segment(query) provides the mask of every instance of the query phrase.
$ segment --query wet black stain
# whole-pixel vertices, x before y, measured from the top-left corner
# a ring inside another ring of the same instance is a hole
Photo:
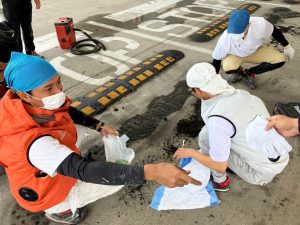
[[[10,225],[49,225],[50,223],[51,222],[44,217],[44,212],[34,213],[28,211],[20,207],[19,205],[15,204],[12,209],[11,217],[11,221]]]

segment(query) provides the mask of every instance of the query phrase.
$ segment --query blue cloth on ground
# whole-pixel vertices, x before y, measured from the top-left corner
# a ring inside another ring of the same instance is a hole
[[[172,188],[168,188],[164,186],[161,186],[155,191],[150,207],[158,211],[163,210],[170,210],[174,209],[176,210],[191,209],[202,208],[219,204],[219,200],[212,186],[209,181],[210,177],[210,169],[201,164],[195,160],[191,158],[185,158],[181,160],[180,167],[186,170],[191,171],[190,176],[202,182],[202,185],[200,186],[190,184],[183,187]]]
[[[10,60],[5,68],[4,73],[5,80],[9,88],[11,88],[16,91],[20,91],[25,92],[31,91],[39,87],[48,81],[55,76],[57,72],[53,66],[49,63],[43,59],[37,56],[26,55],[22,53],[12,52]]]

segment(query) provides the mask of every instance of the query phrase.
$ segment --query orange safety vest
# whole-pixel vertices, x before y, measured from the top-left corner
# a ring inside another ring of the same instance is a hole
[[[6,173],[8,177],[11,192],[21,207],[33,212],[45,210],[62,202],[67,196],[72,187],[76,184],[76,179],[58,174],[53,177],[43,173],[38,169],[31,165],[28,159],[28,151],[32,143],[37,139],[43,136],[49,135],[58,140],[62,144],[66,146],[78,154],[80,154],[79,150],[75,145],[77,138],[76,128],[68,112],[70,104],[69,99],[59,110],[46,110],[34,107],[23,102],[10,91],[8,91],[0,102],[0,163],[4,165]],[[52,119],[47,122],[39,124],[33,118],[45,116]]]

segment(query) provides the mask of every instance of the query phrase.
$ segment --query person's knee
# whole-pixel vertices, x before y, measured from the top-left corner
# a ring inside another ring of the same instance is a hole
[[[239,71],[241,64],[235,59],[231,57],[232,58],[226,58],[223,62],[223,69],[225,73],[229,74],[233,73],[237,73]]]

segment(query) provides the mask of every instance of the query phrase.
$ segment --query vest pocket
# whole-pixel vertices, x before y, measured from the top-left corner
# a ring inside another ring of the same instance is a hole
[[[19,189],[19,194],[23,199],[27,201],[34,202],[38,200],[38,195],[35,191],[31,189],[26,187],[23,187]]]

